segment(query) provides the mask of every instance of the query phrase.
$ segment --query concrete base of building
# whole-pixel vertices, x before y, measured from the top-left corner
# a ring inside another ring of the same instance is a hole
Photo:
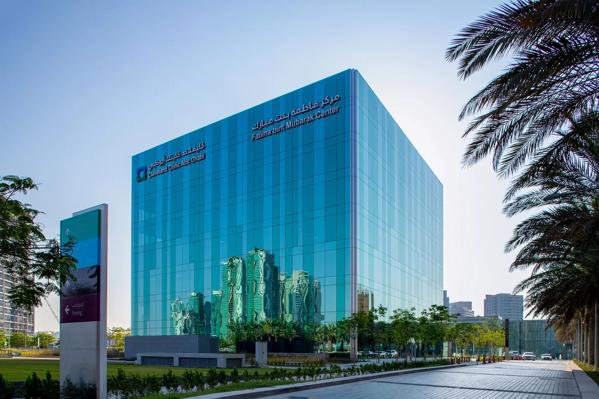
[[[163,353],[195,353],[199,354],[214,353],[219,353],[220,340],[216,337],[210,336],[188,335],[179,335],[175,336],[131,336],[125,337],[125,359],[137,359],[139,353],[153,353],[158,349]]]
[[[138,353],[137,356],[136,364],[141,365],[151,365],[168,366],[192,368],[238,368],[245,367],[245,354],[215,353],[151,353]]]

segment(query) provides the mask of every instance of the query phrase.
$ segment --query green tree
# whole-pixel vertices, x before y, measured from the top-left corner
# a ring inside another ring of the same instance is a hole
[[[340,342],[340,346],[339,350],[344,351],[344,343],[349,342],[350,337],[351,325],[351,321],[348,319],[343,319],[336,322],[336,342]]]
[[[40,348],[47,348],[56,341],[55,337],[50,333],[44,332],[38,332],[34,337],[35,344],[37,347],[38,343]]]
[[[398,349],[399,353],[408,359],[410,352],[408,349],[412,341],[416,338],[418,329],[418,321],[415,314],[415,308],[408,310],[396,309],[391,317],[391,334],[394,342]]]
[[[475,116],[463,135],[471,138],[464,157],[465,164],[473,164],[489,154],[493,155],[493,166],[500,175],[506,176],[515,173],[532,157],[540,153],[558,134],[560,129],[570,127],[572,118],[597,108],[599,100],[599,45],[599,8],[596,0],[521,0],[499,6],[462,30],[452,42],[446,53],[448,61],[459,61],[458,74],[464,80],[492,61],[504,57],[511,56],[512,62],[501,75],[494,79],[466,103],[460,115],[460,119],[470,116]]]
[[[489,154],[493,154],[493,166],[500,176],[512,176],[518,173],[506,195],[504,212],[509,216],[526,212],[528,217],[518,225],[505,250],[518,252],[511,269],[532,269],[532,275],[516,287],[516,291],[528,291],[527,304],[533,314],[545,316],[556,326],[566,326],[575,318],[583,321],[589,335],[592,315],[599,305],[599,126],[599,8],[598,0],[523,0],[501,6],[466,28],[456,38],[446,53],[449,60],[459,60],[459,75],[465,79],[493,59],[513,54],[513,62],[502,75],[495,79],[466,104],[459,118],[475,116],[464,135],[472,138],[463,157],[466,164],[475,163]],[[594,346],[599,346],[599,335],[595,330]]]
[[[31,312],[36,306],[40,306],[43,298],[50,293],[59,293],[59,288],[71,274],[75,264],[75,259],[68,255],[72,247],[72,243],[62,248],[56,240],[46,238],[37,219],[40,212],[29,205],[17,199],[17,195],[25,195],[31,190],[37,189],[37,185],[29,178],[22,178],[15,176],[5,176],[0,179],[0,264],[16,283],[9,289],[9,299],[15,307]]]
[[[27,336],[25,333],[21,332],[13,332],[10,336],[9,342],[11,347],[16,348],[25,347],[27,343]]]
[[[360,348],[365,348],[374,349],[374,324],[377,319],[377,316],[374,311],[370,310],[371,311],[360,311],[352,314],[348,321],[349,328],[355,328],[358,336],[358,344]]]
[[[0,349],[4,349],[8,344],[7,336],[6,335],[4,331],[0,329]]]
[[[547,317],[554,326],[567,325],[575,319],[589,318],[599,300],[599,111],[573,120],[571,129],[564,131],[561,139],[555,142],[546,153],[539,157],[515,180],[507,194],[505,212],[509,215],[535,212],[516,227],[512,238],[505,247],[507,251],[518,251],[511,269],[532,269],[531,276],[521,282],[516,288],[517,293],[527,291],[527,304],[532,314]],[[590,346],[598,345],[598,336]],[[598,333],[587,331],[589,335]]]
[[[328,351],[333,351],[334,349],[334,345],[336,344],[337,340],[337,327],[336,323],[331,323],[326,325],[325,324],[325,328],[324,332],[326,336],[327,345],[328,347]]]
[[[113,327],[108,330],[107,334],[107,338],[109,342],[110,347],[119,351],[124,351],[125,337],[131,335],[131,329],[122,327]]]
[[[479,328],[477,324],[462,323],[458,323],[453,327],[455,332],[454,331],[455,342],[462,356],[469,354],[471,348],[473,344],[474,340],[476,336],[479,332]]]

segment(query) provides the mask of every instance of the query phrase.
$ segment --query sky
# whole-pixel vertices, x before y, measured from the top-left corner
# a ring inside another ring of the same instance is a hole
[[[49,238],[58,236],[59,222],[76,211],[101,203],[109,204],[108,326],[130,326],[130,168],[132,155],[267,100],[351,67],[359,70],[444,185],[444,284],[452,301],[471,300],[476,314],[482,314],[484,294],[510,292],[527,273],[508,271],[514,254],[504,254],[504,246],[518,220],[502,215],[502,198],[507,182],[497,179],[487,159],[472,167],[462,168],[461,159],[467,140],[461,138],[466,124],[456,119],[464,103],[498,73],[505,64],[493,64],[466,81],[458,80],[455,64],[446,63],[443,54],[453,36],[462,28],[497,5],[499,1],[459,0],[364,2],[353,1],[255,2],[150,1],[56,2],[0,0],[0,175],[13,174],[32,177],[40,188],[23,199],[44,212],[40,219]],[[36,331],[59,330],[48,306],[58,312],[58,298],[50,297],[44,306],[36,310]]]

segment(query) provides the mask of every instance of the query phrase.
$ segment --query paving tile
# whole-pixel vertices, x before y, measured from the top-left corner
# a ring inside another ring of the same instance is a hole
[[[580,393],[566,361],[539,362],[512,361],[499,363],[410,374],[310,390],[295,392],[291,394],[268,397],[274,399],[319,399],[323,398],[348,399],[374,398],[379,399],[419,399],[423,398],[442,399],[580,399]]]

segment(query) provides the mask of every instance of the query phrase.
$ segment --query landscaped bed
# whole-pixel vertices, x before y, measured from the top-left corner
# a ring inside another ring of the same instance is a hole
[[[108,389],[110,398],[181,398],[203,394],[288,384],[307,381],[366,374],[427,366],[444,365],[450,363],[445,360],[427,362],[387,362],[379,364],[364,364],[343,369],[336,365],[328,367],[300,367],[293,369],[270,368],[266,369],[249,368],[241,369],[187,369],[168,367],[155,367],[114,364],[109,365]],[[46,398],[46,392],[56,391],[58,385],[56,381],[57,373],[51,376],[36,372],[36,376],[27,378],[25,385],[19,387],[21,396]],[[0,363],[0,372],[7,371],[7,367],[18,366],[22,374],[26,366],[18,363],[32,362],[27,360],[5,360]],[[86,398],[93,392],[83,387],[71,387],[72,394],[63,397]],[[51,366],[51,361],[28,365],[39,370]],[[14,376],[16,371],[7,372]],[[58,362],[54,362],[54,367],[58,367]]]

